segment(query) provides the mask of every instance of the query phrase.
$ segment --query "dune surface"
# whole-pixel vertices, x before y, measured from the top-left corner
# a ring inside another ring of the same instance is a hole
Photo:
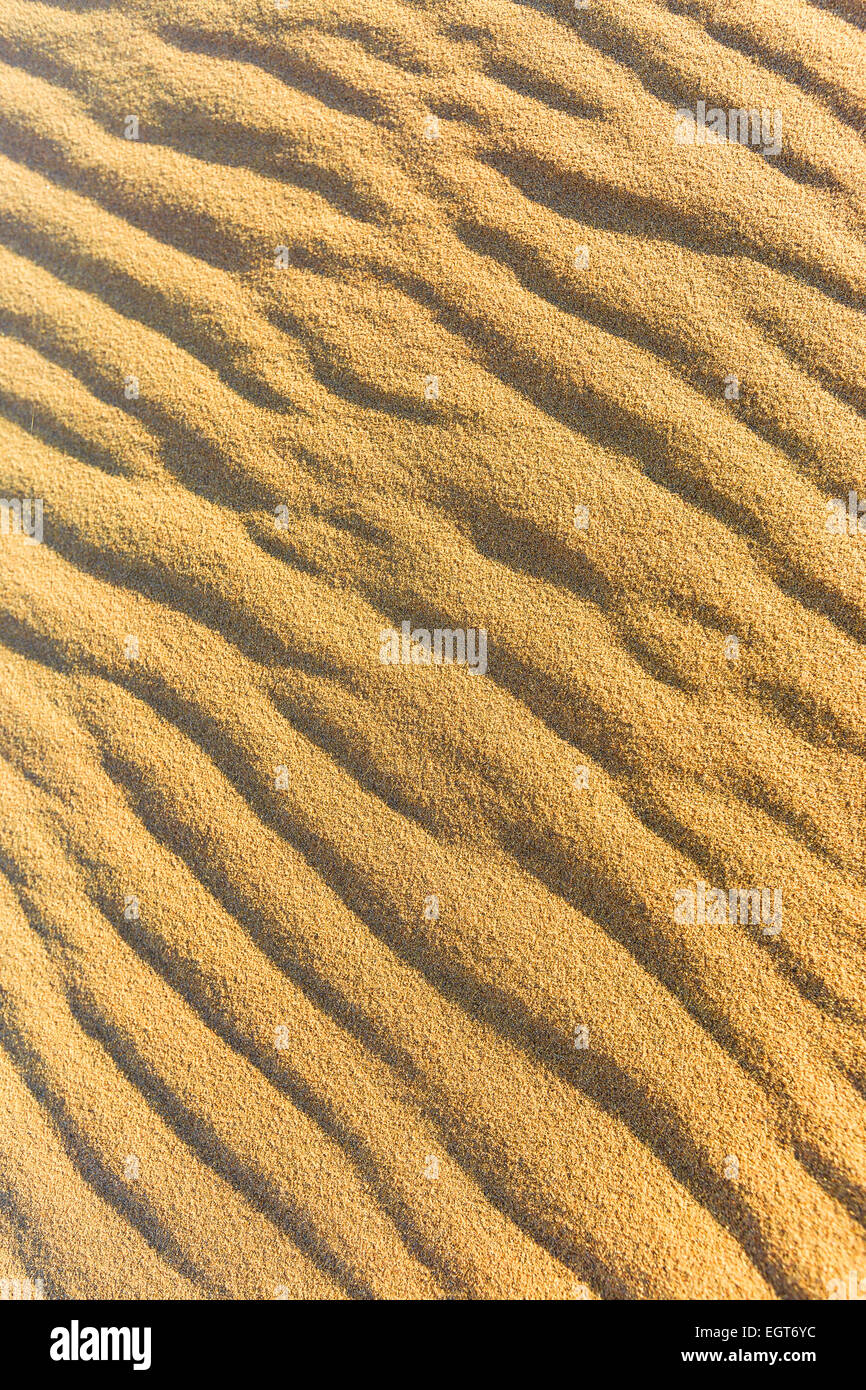
[[[0,1152],[0,1278],[59,1299],[822,1299],[853,1270],[866,1279],[866,990],[864,986],[866,751],[866,39],[860,6],[792,0],[364,0],[4,0],[0,22]],[[764,113],[747,139],[698,140],[699,111]]]

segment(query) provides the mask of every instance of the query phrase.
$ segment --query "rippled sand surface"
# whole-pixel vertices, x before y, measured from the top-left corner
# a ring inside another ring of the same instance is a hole
[[[0,544],[0,1276],[60,1298],[821,1299],[866,1264],[863,1232],[866,637],[866,38],[860,5],[760,0],[522,0],[285,0],[120,0],[74,4],[4,0],[0,29],[0,485],[8,503]],[[760,144],[682,142],[675,131],[699,105],[767,113]],[[424,633],[471,631],[476,662],[425,662]]]

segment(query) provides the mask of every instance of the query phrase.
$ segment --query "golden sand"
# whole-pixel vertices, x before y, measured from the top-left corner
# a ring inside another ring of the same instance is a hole
[[[81,0],[81,4],[4,0],[0,32],[0,439],[3,498],[42,503],[42,535],[0,534],[0,1279],[36,1281],[54,1298],[820,1299],[866,1265],[862,1220],[866,1162],[864,803],[866,514],[866,48],[860,7],[793,0],[415,0]],[[782,113],[782,148],[676,142],[674,114],[699,104]],[[383,662],[382,633],[486,632],[486,663]],[[714,921],[698,908],[714,888],[750,910]],[[750,911],[779,893],[781,921]]]

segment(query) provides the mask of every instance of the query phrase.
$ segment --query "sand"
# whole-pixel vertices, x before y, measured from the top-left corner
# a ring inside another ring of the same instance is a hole
[[[522,0],[245,0],[5,1],[0,26],[0,491],[28,509],[0,515],[0,1279],[62,1299],[826,1299],[852,1272],[866,1278],[866,991],[864,987],[866,676],[866,47],[860,6],[761,0]],[[781,112],[782,144],[677,142],[677,109]],[[474,643],[475,662],[422,659],[444,629]]]

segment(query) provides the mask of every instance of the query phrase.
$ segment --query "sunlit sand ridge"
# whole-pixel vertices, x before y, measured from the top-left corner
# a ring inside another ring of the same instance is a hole
[[[144,0],[70,4],[6,0],[0,25],[0,873],[0,1279],[4,1297],[212,1298],[824,1299],[866,1265],[866,996],[863,971],[866,570],[866,42],[856,6],[758,0],[319,2]]]

